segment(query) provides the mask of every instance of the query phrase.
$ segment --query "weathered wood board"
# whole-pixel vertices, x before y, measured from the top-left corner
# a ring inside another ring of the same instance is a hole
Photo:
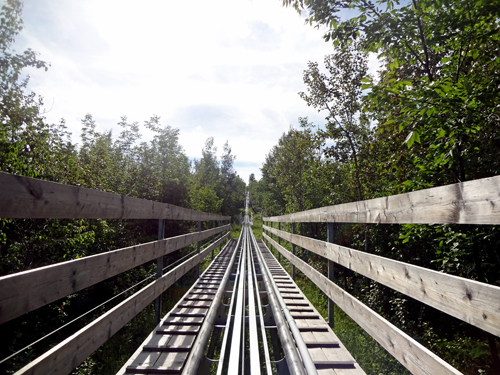
[[[341,222],[364,223],[428,223],[489,224],[500,224],[500,176],[486,178],[412,192],[398,195],[319,208],[287,215],[263,218],[263,221],[280,222]]]
[[[461,373],[409,336],[339,287],[326,277],[284,248],[263,232],[263,238],[267,240],[287,259],[310,279],[331,299],[358,324],[414,375],[460,375]]]
[[[69,261],[51,265],[6,276],[0,277],[0,324],[44,305],[71,294],[145,263],[194,243],[202,240],[229,229],[230,225],[226,225],[201,232],[196,232],[130,247]]]
[[[156,298],[203,259],[231,234],[229,233],[196,255],[184,262],[131,296],[98,318],[21,369],[14,374],[44,374],[65,375],[69,373],[134,317]]]
[[[51,218],[124,219],[164,219],[194,221],[215,221],[219,220],[226,221],[230,220],[230,216],[223,216],[210,213],[204,213],[166,203],[157,202],[95,190],[62,184],[11,174],[0,172],[0,218]]]
[[[299,246],[394,289],[428,305],[487,331],[500,337],[500,287],[495,286],[439,272],[378,256],[338,245],[293,234],[265,226],[263,229]]]

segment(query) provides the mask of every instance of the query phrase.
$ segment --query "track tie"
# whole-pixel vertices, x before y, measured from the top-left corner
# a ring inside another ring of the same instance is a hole
[[[311,319],[311,320],[315,319],[319,319],[321,318],[317,315],[296,315],[292,314],[292,317],[295,319]]]
[[[165,352],[179,352],[177,353],[185,352],[189,352],[191,349],[191,347],[183,346],[170,346],[172,347],[166,346],[160,346],[146,345],[142,347],[144,351]]]
[[[314,310],[312,309],[307,309],[293,308],[289,308],[291,309],[287,309],[291,312],[314,312]]]
[[[353,361],[314,361],[315,366],[320,369],[339,368],[354,368],[355,366],[355,362]]]
[[[316,342],[305,342],[306,346],[309,348],[337,348],[340,346],[338,342],[333,342],[320,341]]]
[[[329,327],[325,326],[327,327],[315,326],[317,327],[298,327],[299,331],[302,332],[329,332]]]
[[[217,293],[211,292],[193,292],[189,293],[189,295],[214,295]]]
[[[199,321],[189,321],[191,322],[183,321],[168,321],[170,322],[165,322],[164,321],[163,326],[201,326],[203,322]]]
[[[184,304],[182,305],[178,305],[177,308],[192,308],[209,309],[210,307],[210,305],[200,305],[188,304]]]
[[[194,331],[195,330],[163,330],[160,329],[156,330],[157,335],[158,334],[167,335],[180,335],[193,336],[198,334],[198,330]]]
[[[172,317],[198,317],[203,318],[207,315],[203,313],[181,313],[175,312],[177,313],[170,313],[169,316]]]
[[[161,366],[157,367],[141,366],[127,366],[126,371],[126,373],[139,374],[181,374],[182,367],[177,369],[174,369]]]

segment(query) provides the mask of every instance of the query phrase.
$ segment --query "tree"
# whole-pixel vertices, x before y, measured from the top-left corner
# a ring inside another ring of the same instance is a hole
[[[450,172],[453,180],[458,181],[500,173],[498,158],[492,158],[487,167],[479,167],[482,176],[477,175],[477,160],[487,158],[500,139],[496,125],[500,114],[498,89],[500,65],[498,54],[500,47],[500,20],[497,2],[489,0],[472,2],[465,0],[413,0],[403,5],[391,0],[381,1],[375,4],[368,0],[304,0],[284,0],[284,5],[293,5],[298,11],[302,6],[310,11],[307,19],[311,24],[326,25],[325,39],[333,41],[337,46],[350,44],[354,39],[362,39],[361,46],[365,52],[376,52],[385,64],[379,82],[367,80],[365,88],[371,88],[372,111],[386,113],[382,123],[405,133],[408,146],[423,142],[424,148],[415,165],[429,176],[436,176],[444,168]],[[341,10],[355,10],[356,16],[341,21],[340,14]]]
[[[328,74],[320,73],[317,62],[308,62],[309,69],[304,72],[304,82],[307,86],[308,94],[302,92],[298,94],[310,105],[319,110],[328,110],[326,131],[318,131],[323,138],[332,140],[334,144],[324,150],[326,155],[342,162],[347,162],[350,158],[354,164],[358,200],[363,200],[364,195],[360,175],[360,171],[358,159],[358,151],[363,143],[367,143],[368,125],[368,120],[362,109],[361,86],[367,72],[367,61],[366,54],[358,50],[352,45],[345,45],[337,53],[325,56],[325,64]]]
[[[329,196],[328,191],[328,185],[324,180],[325,173],[322,167],[325,165],[322,160],[321,155],[318,151],[322,141],[313,131],[314,125],[308,122],[307,118],[299,118],[301,129],[290,128],[288,132],[283,134],[278,143],[268,154],[261,170],[263,176],[258,187],[263,189],[263,206],[268,211],[264,215],[275,215],[300,211],[321,206]]]

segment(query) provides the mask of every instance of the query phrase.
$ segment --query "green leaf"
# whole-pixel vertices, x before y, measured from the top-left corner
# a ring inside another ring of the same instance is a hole
[[[406,145],[407,143],[408,148],[411,148],[415,140],[415,132],[413,131],[411,132],[410,132],[405,140]]]

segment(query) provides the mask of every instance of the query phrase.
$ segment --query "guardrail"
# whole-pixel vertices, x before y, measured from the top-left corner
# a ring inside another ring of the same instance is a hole
[[[500,287],[450,275],[341,246],[331,243],[333,222],[392,224],[420,223],[433,224],[439,223],[474,224],[500,224],[500,176],[493,177],[387,197],[320,208],[286,215],[264,218],[263,237],[296,267],[317,285],[323,292],[408,369],[414,374],[461,374],[457,370],[335,284],[330,277],[326,277],[272,239],[273,235],[328,259],[330,268],[336,263],[363,275],[426,304],[500,337]],[[312,239],[271,227],[268,223],[294,223],[299,222],[328,222],[329,242]],[[329,309],[334,306],[329,302]]]
[[[168,204],[56,183],[0,172],[0,218],[42,218],[159,219],[161,227],[163,219],[191,221],[198,221],[198,232],[191,233],[68,261],[0,277],[0,324],[150,261],[157,259],[189,245],[198,243],[198,253],[163,275],[159,274],[155,280],[17,372],[21,374],[67,374],[98,348],[149,304],[156,299],[177,280],[202,261],[205,257],[230,236],[229,223],[202,232],[200,222],[205,221],[229,222],[230,217],[196,211]],[[200,252],[199,242],[220,233],[221,237]]]

